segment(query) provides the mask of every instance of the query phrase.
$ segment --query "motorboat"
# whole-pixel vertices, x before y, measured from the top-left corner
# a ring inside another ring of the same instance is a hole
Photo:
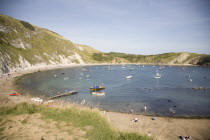
[[[64,81],[65,80],[69,79],[69,77],[64,77]]]
[[[92,92],[92,95],[102,96],[106,94],[104,91],[96,91]]]
[[[92,87],[89,89],[92,91],[97,91],[105,89],[105,87],[101,85],[96,86]]]
[[[132,78],[131,74],[130,76],[126,76],[127,79],[131,79]]]
[[[153,77],[156,79],[161,78],[161,76],[158,71],[156,71],[156,75]]]

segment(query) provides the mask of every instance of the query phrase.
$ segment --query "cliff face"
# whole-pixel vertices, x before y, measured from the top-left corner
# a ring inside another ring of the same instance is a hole
[[[22,21],[0,14],[0,73],[4,73],[16,71],[24,69],[31,69],[39,67],[51,66],[62,65],[66,65],[78,63],[79,64],[96,62],[92,58],[92,52],[100,52],[90,47],[73,43],[54,32],[32,25],[29,23]]]

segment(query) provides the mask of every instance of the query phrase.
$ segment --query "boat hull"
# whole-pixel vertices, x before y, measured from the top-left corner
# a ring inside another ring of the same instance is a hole
[[[90,88],[91,91],[97,91],[105,89],[106,88]]]
[[[93,91],[97,91],[105,89],[105,87],[100,85],[100,86],[91,87],[90,90]]]
[[[101,96],[105,95],[105,92],[92,92],[92,95]]]

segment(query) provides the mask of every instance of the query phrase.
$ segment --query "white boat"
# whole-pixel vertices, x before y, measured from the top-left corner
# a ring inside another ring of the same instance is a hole
[[[130,76],[126,76],[127,79],[131,79],[132,78],[131,74]]]
[[[131,68],[129,70],[131,71],[135,68]]]
[[[156,75],[153,77],[156,79],[161,78],[161,76],[158,71],[156,71]]]
[[[64,77],[64,81],[65,80],[69,79],[69,77]]]
[[[36,98],[31,98],[31,102],[32,101],[36,103],[42,103],[43,101],[44,100],[38,97],[34,97]]]
[[[93,95],[102,96],[106,94],[104,91],[96,91],[92,92]]]

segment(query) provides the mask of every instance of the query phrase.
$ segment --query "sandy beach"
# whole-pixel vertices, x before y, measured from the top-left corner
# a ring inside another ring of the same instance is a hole
[[[147,134],[151,133],[152,136],[158,140],[179,140],[178,135],[185,136],[192,136],[192,140],[209,140],[210,138],[210,119],[184,119],[178,118],[160,117],[156,117],[156,120],[152,120],[150,116],[137,115],[133,114],[128,114],[113,112],[106,112],[104,115],[104,112],[101,112],[101,115],[106,117],[109,122],[115,127],[121,131],[130,132],[137,132],[143,134]],[[37,69],[29,70],[22,71],[8,74],[4,74],[0,75],[0,96],[4,98],[5,97],[9,98],[15,102],[14,97],[9,97],[8,93],[16,92],[15,85],[13,85],[14,78],[22,75],[39,71],[44,71],[57,68],[63,68],[63,66],[59,67],[41,68]],[[138,118],[140,120],[137,122],[133,122],[130,120],[134,118]],[[67,67],[80,66],[82,65],[70,65],[68,66],[64,66]],[[25,100],[24,96],[22,96],[23,101]]]

